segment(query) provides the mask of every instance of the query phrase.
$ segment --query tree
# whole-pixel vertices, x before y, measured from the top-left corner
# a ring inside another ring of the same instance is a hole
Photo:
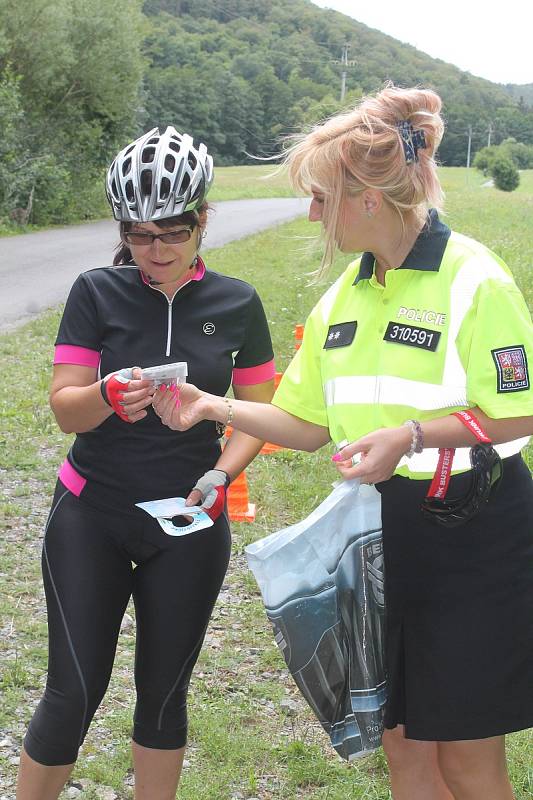
[[[124,145],[136,130],[136,120],[139,104],[139,88],[143,65],[140,50],[142,27],[141,0],[47,0],[0,0],[0,75],[10,73],[16,81],[16,90],[21,114],[18,137],[31,156],[20,170],[24,177],[16,204],[23,206],[31,188],[35,184],[34,216],[36,221],[65,221],[86,215],[88,199],[95,181],[101,182],[101,172],[120,145]],[[100,206],[105,195],[100,189]]]
[[[0,75],[0,107],[2,111],[0,118],[0,216],[8,215],[14,206],[21,204],[23,199],[23,193],[31,191],[23,169],[30,158],[27,148],[24,135],[24,113],[21,102],[19,82],[10,69],[6,69],[4,73]]]
[[[511,159],[502,154],[498,154],[493,161],[491,168],[491,173],[496,187],[501,190],[510,192],[518,187],[520,180],[519,173]]]

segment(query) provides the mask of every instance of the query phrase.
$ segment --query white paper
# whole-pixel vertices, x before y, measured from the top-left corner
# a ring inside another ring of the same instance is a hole
[[[157,520],[164,532],[172,536],[183,536],[204,529],[213,525],[213,521],[200,506],[185,506],[185,502],[186,498],[180,497],[174,497],[139,503],[135,505]],[[172,518],[176,516],[193,516],[192,520],[188,525],[180,526],[175,526],[172,522]]]

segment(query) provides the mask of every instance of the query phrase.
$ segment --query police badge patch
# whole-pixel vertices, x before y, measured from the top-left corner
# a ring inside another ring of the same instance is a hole
[[[523,344],[509,347],[496,349],[491,351],[495,362],[498,377],[497,382],[497,389],[498,393],[528,390],[530,386],[526,353]]]

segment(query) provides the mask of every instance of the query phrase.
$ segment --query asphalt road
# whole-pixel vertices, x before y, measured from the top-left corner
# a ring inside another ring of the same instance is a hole
[[[109,265],[118,239],[117,222],[106,220],[0,239],[0,331],[7,331],[27,321],[44,310],[65,300],[73,280],[82,272],[90,268]],[[214,248],[307,213],[309,201],[301,198],[266,199],[227,201],[213,204],[215,211],[210,214],[204,248]]]

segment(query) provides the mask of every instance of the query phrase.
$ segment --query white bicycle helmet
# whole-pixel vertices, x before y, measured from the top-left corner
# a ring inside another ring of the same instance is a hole
[[[164,133],[160,133],[158,128],[154,128],[123,149],[114,160],[108,171],[106,183],[106,193],[116,220],[126,222],[148,222],[180,215],[198,208],[205,199],[213,180],[213,160],[202,142],[196,149],[191,136],[177,132],[173,127],[167,127]]]

